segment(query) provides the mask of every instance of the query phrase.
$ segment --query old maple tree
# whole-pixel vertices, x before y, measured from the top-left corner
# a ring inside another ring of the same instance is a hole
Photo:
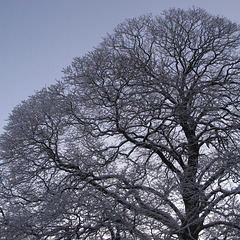
[[[64,70],[64,79],[56,84],[37,93],[16,107],[11,114],[0,144],[1,168],[0,214],[1,218],[1,239],[164,239],[196,240],[201,239],[233,239],[240,234],[240,208],[239,204],[240,184],[240,157],[239,152],[240,128],[240,101],[239,58],[240,36],[239,26],[224,18],[212,16],[200,9],[191,9],[187,11],[171,9],[158,16],[146,15],[138,18],[127,20],[121,24],[93,51],[80,58],[75,58],[71,66]]]

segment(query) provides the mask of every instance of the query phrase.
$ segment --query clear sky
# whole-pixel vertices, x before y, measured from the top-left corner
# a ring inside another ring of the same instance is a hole
[[[194,6],[203,8],[210,13],[224,16],[235,22],[240,23],[240,0],[0,0],[0,133],[1,133],[9,114],[15,106],[41,88],[55,83],[56,79],[61,79],[62,74],[61,69],[71,64],[72,58],[81,56],[90,51],[96,46],[107,33],[111,33],[114,27],[125,19],[135,17],[147,13],[159,14],[164,10],[173,7],[186,9]]]

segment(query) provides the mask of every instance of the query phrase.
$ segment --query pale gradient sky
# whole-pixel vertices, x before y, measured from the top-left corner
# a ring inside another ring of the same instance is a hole
[[[224,16],[235,22],[240,23],[240,0],[0,0],[0,84],[0,133],[1,133],[9,114],[16,105],[25,100],[37,90],[52,84],[62,76],[61,69],[71,64],[72,58],[81,56],[90,51],[96,46],[107,33],[111,33],[114,27],[125,19],[135,17],[145,13],[160,14],[163,10],[175,7],[186,9],[194,6],[203,8],[210,13]]]

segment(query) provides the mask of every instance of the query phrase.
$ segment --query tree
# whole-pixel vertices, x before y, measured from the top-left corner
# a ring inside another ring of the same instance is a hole
[[[240,154],[239,150],[240,128],[240,84],[239,80],[240,64],[239,51],[240,43],[239,26],[224,18],[210,15],[203,10],[194,8],[187,11],[171,9],[156,17],[147,15],[125,21],[116,28],[113,34],[107,36],[95,50],[80,58],[75,58],[71,66],[64,70],[65,76],[63,80],[52,86],[37,93],[15,108],[9,119],[0,143],[2,171],[1,202],[2,238],[57,239],[176,239],[184,240],[211,239],[233,239],[240,234],[239,222],[240,218],[239,197],[240,191]]]

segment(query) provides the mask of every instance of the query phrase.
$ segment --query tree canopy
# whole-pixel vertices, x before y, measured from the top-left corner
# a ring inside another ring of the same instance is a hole
[[[193,8],[186,11],[179,9],[171,9],[158,16],[147,15],[127,20],[115,28],[113,33],[106,36],[98,47],[84,56],[74,59],[71,65],[65,69],[63,79],[55,84],[38,92],[16,107],[10,115],[8,124],[0,139],[1,182],[0,189],[0,239],[106,239],[119,240],[143,239],[164,240],[233,239],[240,234],[240,149],[240,83],[239,79],[240,67],[239,49],[240,45],[240,31],[238,25],[222,17],[211,15],[201,9]]]

